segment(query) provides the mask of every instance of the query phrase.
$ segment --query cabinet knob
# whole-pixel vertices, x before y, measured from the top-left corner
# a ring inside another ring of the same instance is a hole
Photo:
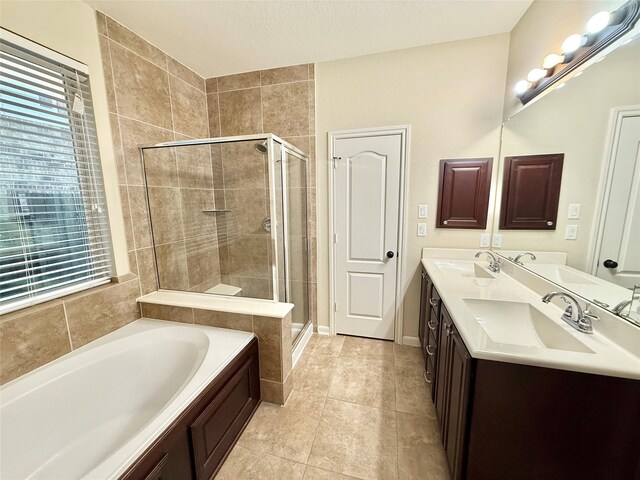
[[[553,226],[553,222],[551,221],[547,221],[547,225],[549,226]]]
[[[448,220],[444,220],[443,223],[444,225],[448,225]]]

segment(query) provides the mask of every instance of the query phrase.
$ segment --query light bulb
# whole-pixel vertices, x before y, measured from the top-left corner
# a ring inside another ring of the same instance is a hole
[[[587,31],[590,33],[597,33],[601,31],[608,26],[611,17],[610,13],[605,11],[601,11],[590,18],[587,24]]]
[[[541,79],[545,77],[547,75],[547,71],[545,69],[535,68],[529,72],[527,76],[527,80],[530,82],[536,82]]]
[[[551,69],[558,65],[559,64],[563,63],[564,59],[564,55],[553,54],[549,54],[544,58],[543,63],[543,67],[546,69]]]
[[[565,39],[562,45],[562,51],[566,54],[575,52],[582,44],[582,36],[578,34],[573,34]]]
[[[515,88],[515,92],[517,95],[521,95],[527,91],[530,87],[531,83],[525,80],[523,80],[516,83]]]

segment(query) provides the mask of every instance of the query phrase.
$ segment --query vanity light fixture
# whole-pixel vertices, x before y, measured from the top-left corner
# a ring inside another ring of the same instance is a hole
[[[527,78],[516,83],[514,92],[524,106],[545,90],[558,82],[633,29],[640,18],[640,0],[630,0],[613,12],[601,11],[592,16],[587,23],[585,35],[574,33],[565,39],[561,46],[562,54],[552,53],[543,58],[542,68],[536,67],[529,71]]]

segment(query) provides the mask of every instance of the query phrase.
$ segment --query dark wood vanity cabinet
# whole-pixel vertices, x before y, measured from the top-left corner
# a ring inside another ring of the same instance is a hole
[[[593,480],[640,480],[640,381],[628,379],[472,358],[445,305],[438,300],[439,316],[437,346],[434,355],[428,355],[425,346],[426,364],[435,367],[435,375],[431,388],[441,430],[441,438],[453,479],[487,480],[504,479],[532,480],[541,478]],[[429,339],[429,320],[421,317]],[[437,291],[433,285],[427,303]]]
[[[214,477],[260,403],[258,342],[256,337],[193,402],[120,478],[121,480],[208,480]]]
[[[440,297],[423,266],[422,275],[420,305],[419,328],[419,335],[421,348],[425,359],[425,378],[430,387],[432,399],[435,401],[436,390],[437,362],[438,343],[439,333]]]

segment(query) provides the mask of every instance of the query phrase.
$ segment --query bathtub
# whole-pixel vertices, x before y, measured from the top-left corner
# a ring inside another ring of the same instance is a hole
[[[134,322],[3,386],[0,390],[0,477],[4,480],[41,479],[51,480],[90,479],[114,479],[119,477],[211,382],[254,337],[252,333],[154,320],[142,319]]]

